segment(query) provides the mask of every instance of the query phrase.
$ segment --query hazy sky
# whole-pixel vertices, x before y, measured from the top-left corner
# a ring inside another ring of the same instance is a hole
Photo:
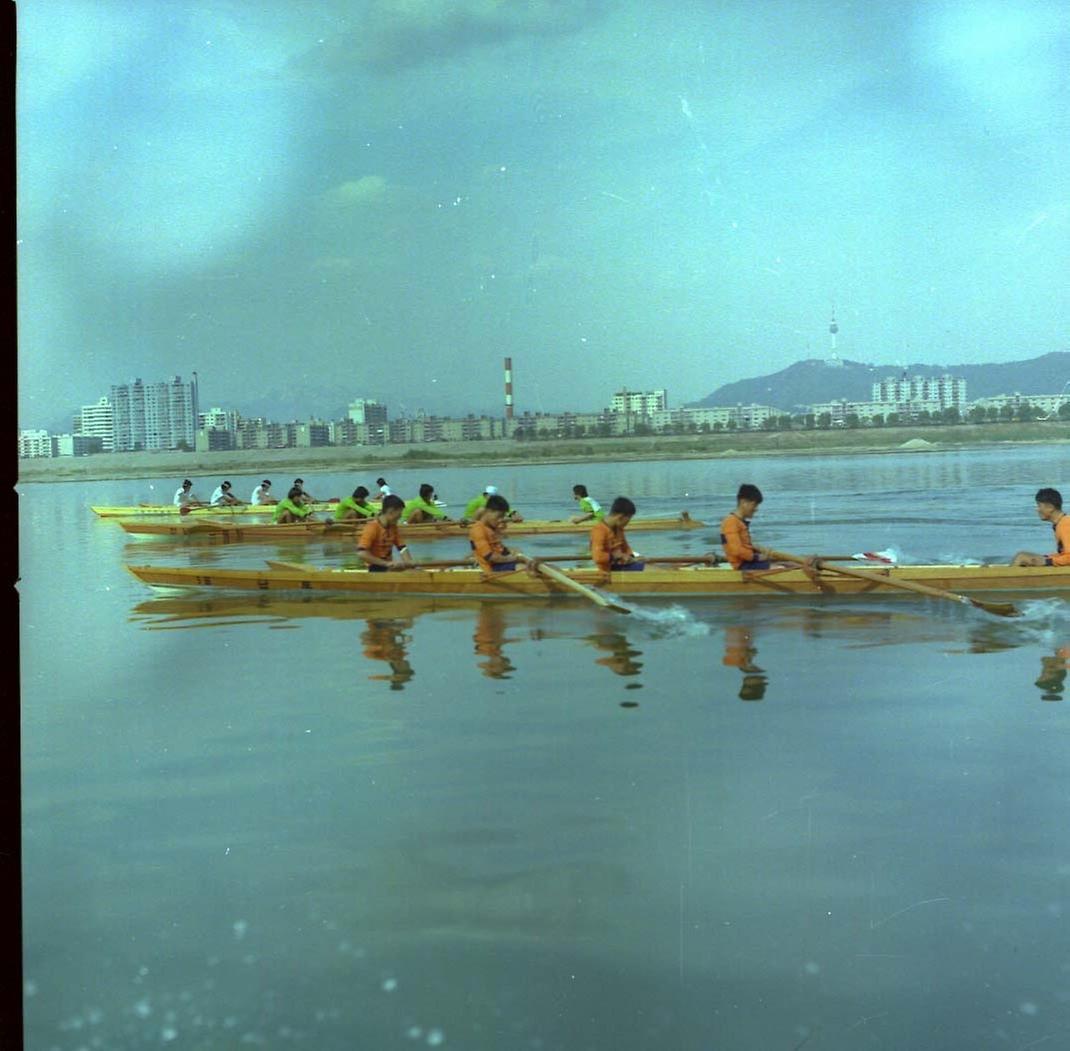
[[[702,397],[721,384],[826,354],[828,318],[835,303],[841,356],[864,361],[993,362],[1067,349],[1070,226],[1070,6],[1058,1],[760,0],[316,0],[158,0],[20,0],[17,94],[21,427],[46,426],[122,381],[200,372],[202,404],[241,408],[268,392],[289,391],[306,412],[324,412],[359,395],[387,401],[391,412],[501,411],[503,356],[513,357],[518,410],[599,409],[617,388],[668,388],[671,405]]]

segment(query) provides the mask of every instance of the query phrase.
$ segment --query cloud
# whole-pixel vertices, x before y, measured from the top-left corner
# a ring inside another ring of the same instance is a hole
[[[331,46],[309,54],[309,59],[325,64],[329,71],[346,71],[357,65],[377,72],[386,73],[453,58],[473,50],[500,45],[516,38],[532,36],[561,36],[577,31],[601,16],[606,0],[462,0],[449,4],[439,0],[373,0],[359,27],[336,40]]]
[[[381,175],[366,175],[359,178],[347,181],[333,187],[324,194],[324,200],[328,205],[339,208],[348,208],[360,206],[382,200],[386,195],[388,188],[387,180]]]

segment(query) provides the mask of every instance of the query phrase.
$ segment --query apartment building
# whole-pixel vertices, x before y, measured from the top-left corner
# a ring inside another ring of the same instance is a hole
[[[178,375],[166,381],[146,384],[138,377],[125,384],[111,386],[111,398],[115,451],[172,450],[184,445],[190,449],[195,448],[198,417],[196,379],[185,384]]]

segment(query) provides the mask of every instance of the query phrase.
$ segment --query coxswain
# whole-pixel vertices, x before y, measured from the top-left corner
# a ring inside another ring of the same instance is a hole
[[[372,572],[379,572],[412,568],[413,561],[401,537],[398,527],[405,505],[401,498],[389,493],[383,499],[380,512],[365,525],[358,540],[358,554]],[[399,558],[392,557],[395,548]]]
[[[279,501],[270,494],[271,480],[265,479],[253,491],[250,503],[257,506],[266,505],[275,505]]]
[[[230,481],[223,481],[213,492],[210,503],[214,506],[230,506],[244,503],[232,494],[232,485]]]
[[[1010,564],[1014,566],[1063,566],[1070,565],[1070,516],[1063,512],[1061,492],[1053,488],[1042,488],[1035,495],[1036,511],[1040,520],[1051,524],[1055,536],[1056,552],[1046,555],[1023,551],[1016,553]]]
[[[403,518],[407,524],[427,523],[432,521],[443,522],[451,521],[444,511],[436,505],[436,495],[433,486],[425,483],[420,486],[418,497],[404,503]]]
[[[509,572],[517,569],[518,562],[525,564],[529,572],[534,572],[537,562],[517,552],[512,552],[502,543],[501,534],[502,525],[509,511],[508,501],[500,494],[492,493],[488,497],[480,516],[469,528],[469,538],[476,560],[485,573]]]
[[[192,491],[192,482],[188,477],[176,491],[173,498],[173,505],[180,507],[195,507],[208,506],[203,502]]]
[[[625,571],[642,571],[646,565],[637,558],[627,541],[624,530],[636,512],[635,504],[627,497],[619,496],[613,501],[609,513],[595,523],[591,530],[590,541],[592,559],[602,572]]]
[[[277,503],[275,507],[273,522],[277,524],[291,524],[308,520],[311,514],[311,508],[306,502],[305,495],[299,487],[295,485],[289,490],[287,497]]]
[[[573,485],[573,499],[579,503],[580,514],[569,518],[574,523],[579,523],[587,521],[601,522],[605,517],[605,513],[598,502],[589,496],[586,486],[581,484]]]
[[[335,508],[334,515],[334,521],[369,519],[375,516],[377,510],[368,503],[368,488],[359,485],[353,492],[351,496],[342,499]]]

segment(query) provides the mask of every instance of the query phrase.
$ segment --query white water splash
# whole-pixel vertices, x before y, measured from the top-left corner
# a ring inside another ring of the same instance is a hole
[[[679,605],[662,606],[654,608],[628,604],[631,614],[631,619],[644,625],[653,637],[663,638],[670,637],[695,637],[709,635],[711,625],[697,619],[691,611]]]

